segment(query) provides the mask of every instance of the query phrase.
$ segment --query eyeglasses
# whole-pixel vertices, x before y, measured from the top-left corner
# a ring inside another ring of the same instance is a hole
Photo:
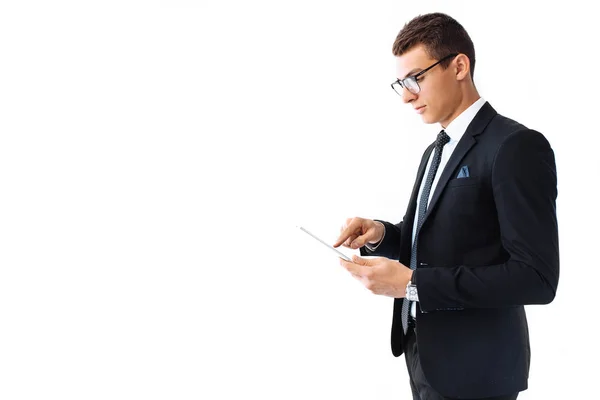
[[[390,85],[392,88],[398,95],[403,96],[403,88],[406,88],[410,93],[416,94],[420,92],[420,87],[418,83],[418,78],[437,65],[442,62],[450,58],[455,57],[459,54],[457,53],[453,53],[441,59],[432,65],[416,74],[402,79],[398,79]]]

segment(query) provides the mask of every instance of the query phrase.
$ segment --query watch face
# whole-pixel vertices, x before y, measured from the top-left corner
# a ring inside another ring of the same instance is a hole
[[[409,284],[407,287],[407,295],[406,297],[411,301],[417,301],[418,299],[418,293],[416,285]]]

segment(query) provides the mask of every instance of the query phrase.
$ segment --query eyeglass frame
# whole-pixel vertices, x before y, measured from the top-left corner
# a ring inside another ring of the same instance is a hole
[[[446,56],[439,60],[435,63],[427,68],[414,75],[409,76],[402,79],[397,78],[391,85],[391,87],[396,93],[402,97],[403,89],[406,88],[410,93],[414,94],[418,94],[421,90],[420,86],[417,79],[428,71],[442,62],[448,59],[458,56],[461,53],[453,53]],[[413,80],[415,83],[418,89],[415,93],[409,89],[404,82],[408,80]],[[402,90],[401,92],[398,92],[394,86],[396,84],[398,84]]]

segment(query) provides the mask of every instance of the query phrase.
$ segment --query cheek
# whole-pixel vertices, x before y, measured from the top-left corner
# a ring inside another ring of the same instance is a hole
[[[438,111],[440,107],[440,102],[441,100],[439,96],[432,95],[428,93],[427,97],[424,99],[427,106],[428,112],[433,115],[437,114]]]
[[[444,107],[448,102],[450,97],[449,94],[453,89],[449,83],[440,77],[434,75],[425,80],[422,85],[422,90],[426,104],[429,104],[433,108],[437,110]]]
[[[444,99],[437,96],[429,96],[425,99],[425,103],[427,106],[427,112],[423,115],[425,123],[434,123],[439,121],[441,117],[440,112],[441,109],[444,109],[443,103]]]
[[[428,106],[433,114],[437,114],[442,110],[446,108],[448,103],[448,97],[443,90],[437,90],[434,94],[429,92],[425,101]]]
[[[451,82],[444,82],[442,79],[439,86],[439,95],[437,99],[436,100],[439,105],[445,106],[452,102],[452,94],[455,90]]]

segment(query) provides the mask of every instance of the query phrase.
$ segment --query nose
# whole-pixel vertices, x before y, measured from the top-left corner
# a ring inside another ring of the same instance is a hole
[[[409,91],[406,87],[404,87],[402,93],[402,100],[404,103],[408,103],[415,100],[417,96],[413,93]]]

